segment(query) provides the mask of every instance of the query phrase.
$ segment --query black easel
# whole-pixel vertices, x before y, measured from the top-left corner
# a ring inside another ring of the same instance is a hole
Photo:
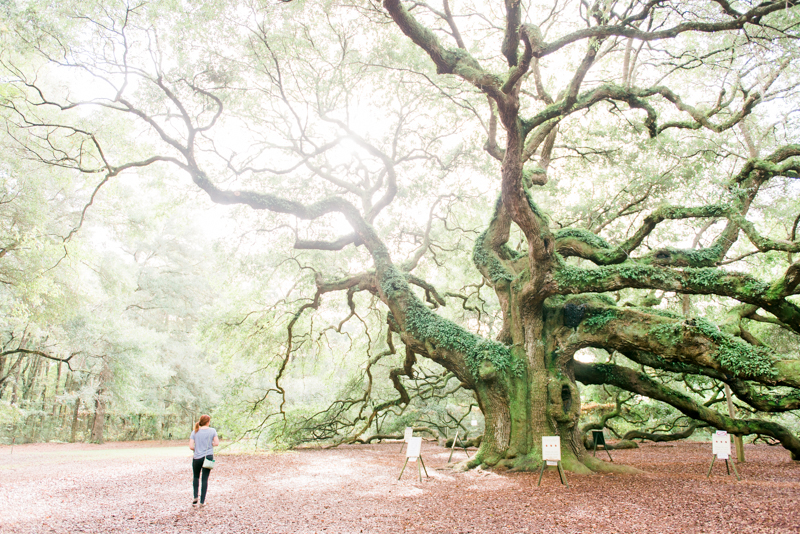
[[[593,448],[595,458],[596,454],[598,445],[602,445],[603,448],[607,453],[611,462],[613,462],[613,458],[611,456],[606,443],[604,439],[604,435],[602,430],[592,430],[593,438]]]

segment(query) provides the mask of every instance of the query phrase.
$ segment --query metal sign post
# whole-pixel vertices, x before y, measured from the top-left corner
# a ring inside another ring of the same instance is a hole
[[[429,478],[428,474],[421,456],[421,447],[422,437],[412,437],[409,441],[406,456],[406,460],[398,478],[400,480],[407,464],[409,460],[413,460],[417,462],[419,478],[420,483],[422,480],[422,469],[424,469],[427,478]]]
[[[730,467],[732,466],[736,477],[740,482],[741,478],[734,462],[729,463],[728,461],[730,454],[730,437],[726,431],[717,431],[714,435],[712,445],[712,462],[707,474],[707,478],[711,478],[710,477],[716,458],[724,459],[728,475],[730,475]]]
[[[546,466],[556,466],[558,470],[561,482],[569,488],[564,471],[561,465],[560,436],[542,436],[542,454],[543,460],[537,485],[540,486],[543,473]]]
[[[593,438],[593,447],[594,455],[596,458],[597,446],[601,444],[603,448],[607,453],[611,462],[613,462],[613,458],[611,456],[607,446],[605,442],[604,437],[603,430],[592,430]]]

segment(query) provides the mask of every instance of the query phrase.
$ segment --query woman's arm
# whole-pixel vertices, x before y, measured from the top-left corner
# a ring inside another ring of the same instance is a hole
[[[219,437],[216,435],[215,435],[212,441],[212,446],[218,446],[220,442]]]
[[[194,439],[189,438],[189,448],[192,450],[196,449],[195,448],[195,443]]]

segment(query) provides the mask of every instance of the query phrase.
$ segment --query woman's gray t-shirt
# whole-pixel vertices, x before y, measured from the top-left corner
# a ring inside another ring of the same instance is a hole
[[[200,428],[198,432],[192,431],[190,438],[195,441],[195,445],[193,458],[196,459],[203,458],[209,455],[213,455],[213,439],[218,435],[214,428],[209,427],[207,428]]]

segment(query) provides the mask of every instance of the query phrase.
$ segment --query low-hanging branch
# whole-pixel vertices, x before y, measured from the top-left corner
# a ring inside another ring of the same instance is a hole
[[[785,427],[773,422],[755,419],[734,419],[709,408],[703,406],[684,393],[671,389],[657,382],[645,374],[628,368],[613,364],[588,364],[574,361],[575,378],[585,384],[609,384],[631,392],[670,404],[692,419],[701,420],[716,428],[737,435],[761,434],[770,436],[778,440],[787,449],[791,451],[793,458],[800,459],[800,441]]]
[[[747,381],[739,380],[731,380],[729,383],[731,389],[740,400],[746,403],[758,411],[776,413],[791,411],[800,409],[800,392],[796,391],[792,391],[784,394],[777,394],[774,392],[763,393],[759,391],[759,384]]]
[[[673,372],[697,372],[716,378],[748,380],[774,386],[800,387],[800,378],[797,374],[798,360],[781,357],[769,348],[753,346],[719,330],[717,326],[703,319],[686,319],[671,317],[633,308],[604,306],[597,301],[582,304],[582,315],[578,321],[573,323],[574,330],[565,328],[560,335],[562,350],[569,355],[584,347],[596,347],[625,354],[635,361],[656,368],[664,367]]]
[[[71,365],[71,360],[76,356],[83,353],[82,351],[74,352],[66,357],[56,356],[39,350],[20,348],[3,350],[0,354],[0,361],[3,361],[7,356],[18,355],[17,361],[10,365],[5,375],[0,375],[0,386],[7,380],[26,357],[32,356],[36,356],[61,363],[66,363],[70,371],[74,371]]]
[[[631,440],[638,439],[644,441],[650,441],[658,443],[665,442],[677,441],[689,438],[699,428],[704,428],[710,426],[706,423],[693,421],[685,430],[670,433],[658,432],[646,432],[639,430],[632,430],[625,433],[622,437],[623,440]]]

